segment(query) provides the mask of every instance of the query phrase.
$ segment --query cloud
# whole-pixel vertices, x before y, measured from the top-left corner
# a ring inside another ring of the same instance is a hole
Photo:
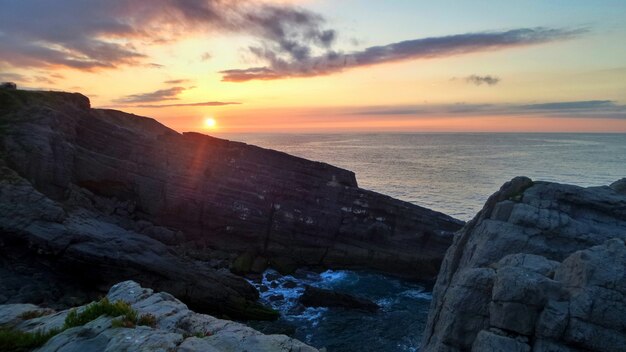
[[[553,102],[534,104],[470,104],[460,103],[454,104],[399,106],[391,107],[376,107],[353,109],[348,109],[342,114],[357,116],[402,116],[406,118],[444,116],[503,116],[510,115],[585,118],[595,117],[599,118],[626,119],[626,105],[621,105],[614,101],[608,100],[585,100],[581,101]]]
[[[332,74],[353,68],[407,60],[439,58],[478,52],[493,51],[565,40],[580,36],[588,30],[582,29],[566,30],[538,27],[540,28],[524,28],[498,32],[491,32],[469,33],[439,37],[434,37],[404,41],[381,46],[373,46],[360,51],[345,53],[328,50],[324,54],[312,57],[303,51],[302,55],[292,54],[290,58],[285,58],[282,52],[268,48],[254,47],[250,49],[253,54],[268,62],[268,66],[243,69],[235,69],[222,71],[224,81],[233,82],[242,82],[252,80],[269,80],[293,77],[307,77]]]
[[[125,104],[132,103],[136,103],[155,102],[167,100],[179,100],[178,95],[188,89],[183,87],[178,86],[173,88],[162,89],[152,92],[137,94],[129,95],[115,100],[116,103],[121,103]]]
[[[170,104],[154,104],[156,105],[148,104],[135,105],[131,107],[144,108],[159,108],[182,107],[206,106],[221,106],[234,105],[238,105],[243,104],[238,102],[200,102],[198,103],[192,103]]]
[[[51,1],[47,0],[0,0],[0,64],[18,67],[67,67],[84,70],[112,69],[122,65],[159,65],[146,62],[147,57],[139,48],[144,45],[161,44],[195,33],[212,33],[216,31],[244,34],[258,39],[259,45],[298,59],[305,59],[314,47],[328,47],[335,40],[335,31],[324,28],[324,20],[319,14],[286,4],[275,4],[249,0],[233,1],[227,0],[78,0]]]
[[[175,85],[189,83],[192,81],[188,79],[175,79],[173,80],[168,80],[163,82],[166,84],[173,84]]]
[[[473,84],[477,86],[480,86],[484,84],[491,86],[497,85],[501,80],[499,77],[488,75],[483,76],[475,75],[471,75],[467,77],[466,76],[465,81],[468,83]]]
[[[212,58],[212,54],[208,52],[206,52],[202,54],[200,58],[202,62],[210,60]]]
[[[20,74],[8,72],[2,72],[0,75],[0,81],[12,81],[22,83],[43,83],[51,85],[56,84],[58,80],[61,80],[65,78],[63,75],[55,73],[49,73],[45,72],[35,73],[31,76],[27,76]]]

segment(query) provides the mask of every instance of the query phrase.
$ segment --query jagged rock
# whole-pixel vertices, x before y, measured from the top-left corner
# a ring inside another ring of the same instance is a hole
[[[315,287],[307,285],[302,295],[299,300],[302,305],[309,307],[333,307],[364,310],[374,312],[378,310],[379,306],[375,303],[366,299],[348,294]]]
[[[461,222],[443,214],[359,188],[353,173],[339,168],[240,143],[214,138],[196,133],[179,134],[151,119],[111,110],[91,109],[88,98],[78,94],[2,90],[0,94],[0,120],[3,126],[0,147],[8,166],[32,184],[38,192],[66,207],[79,206],[100,199],[96,211],[115,219],[114,224],[135,231],[136,221],[148,221],[151,225],[181,232],[187,239],[204,247],[236,253],[253,252],[275,264],[292,262],[297,266],[318,266],[336,268],[368,268],[415,278],[434,278],[445,251],[452,241],[452,233],[462,226]],[[160,231],[152,236],[168,244],[179,239]],[[87,191],[80,197],[68,198],[68,191],[76,188]]]
[[[620,194],[626,195],[626,178],[623,178],[611,184],[610,187]]]
[[[83,208],[67,211],[59,204],[32,188],[31,184],[3,167],[4,178],[0,179],[0,226],[4,241],[13,243],[13,247],[36,249],[35,260],[50,263],[63,272],[68,273],[77,281],[94,286],[107,284],[113,281],[134,278],[145,284],[174,294],[198,309],[251,318],[275,318],[277,314],[256,304],[258,294],[254,288],[244,280],[225,272],[216,271],[191,261],[185,261],[175,256],[165,245],[150,238],[122,228],[99,215]]]
[[[167,351],[188,352],[225,351],[312,352],[317,350],[298,341],[283,335],[265,335],[244,325],[193,312],[184,304],[169,294],[163,292],[157,293],[150,289],[144,288],[132,281],[126,281],[113,286],[106,297],[111,301],[121,300],[128,303],[140,315],[150,314],[154,317],[155,327],[139,326],[132,328],[114,328],[111,323],[115,317],[102,316],[84,325],[68,329],[52,338],[36,351],[43,352],[98,351]],[[59,312],[55,314],[32,319],[21,319],[14,313],[27,309],[37,309],[36,305],[17,310],[15,306],[0,306],[0,317],[15,316],[10,325],[22,331],[45,331],[62,326],[68,311]]]
[[[17,87],[16,83],[10,82],[3,82],[1,83],[0,84],[0,89],[5,89],[16,90],[17,88]]]
[[[421,351],[575,351],[579,350],[602,351],[619,351],[626,345],[626,237],[626,197],[608,186],[587,188],[543,182],[534,182],[526,178],[516,178],[505,185],[489,199],[480,213],[459,232],[445,258],[433,292],[433,299]]]

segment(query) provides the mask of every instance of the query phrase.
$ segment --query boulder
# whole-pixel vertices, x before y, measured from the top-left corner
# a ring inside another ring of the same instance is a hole
[[[363,310],[371,312],[375,312],[380,308],[377,304],[367,299],[343,293],[307,285],[302,295],[299,300],[302,305],[309,307],[328,307]]]
[[[184,304],[169,294],[141,287],[137,282],[127,281],[113,286],[107,295],[108,301],[115,302],[119,300],[127,303],[137,312],[138,316],[150,315],[153,319],[153,326],[138,326],[130,328],[114,327],[112,323],[116,317],[102,316],[81,326],[68,329],[53,337],[36,351],[44,352],[93,351],[158,351],[193,352],[222,351],[313,352],[318,350],[284,335],[265,335],[245,325],[193,312]],[[10,327],[26,332],[45,331],[61,327],[69,311],[65,310],[51,315],[25,319],[17,317],[11,319]],[[0,305],[0,317],[13,316],[18,312],[40,308],[35,306],[23,307]],[[84,307],[77,307],[80,312]]]
[[[433,292],[433,299],[422,343],[422,351],[617,351],[626,346],[626,222],[626,196],[609,187],[593,187],[587,188],[544,182],[534,182],[527,178],[516,178],[505,185],[487,201],[484,208],[457,235],[445,258]]]

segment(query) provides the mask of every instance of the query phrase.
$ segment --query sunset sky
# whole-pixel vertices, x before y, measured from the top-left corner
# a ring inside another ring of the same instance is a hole
[[[384,1],[346,0],[256,1],[214,0],[0,0],[0,81],[13,81],[23,88],[77,91],[89,96],[93,106],[117,109],[155,118],[178,131],[201,131],[209,133],[250,132],[448,131],[545,131],[626,132],[626,0],[431,1],[406,0]]]

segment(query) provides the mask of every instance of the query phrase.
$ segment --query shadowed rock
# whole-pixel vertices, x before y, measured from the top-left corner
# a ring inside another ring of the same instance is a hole
[[[373,312],[378,310],[380,306],[369,300],[344,293],[338,292],[331,290],[323,289],[307,285],[302,295],[299,300],[302,305],[309,307],[333,307],[363,310]]]
[[[435,286],[427,326],[424,333],[422,351],[613,351],[622,350],[626,343],[626,263],[626,197],[608,186],[587,188],[536,181],[519,177],[506,184],[488,200],[483,209],[459,232],[447,253]]]
[[[112,110],[91,109],[89,99],[77,93],[39,92],[2,89],[0,93],[0,159],[2,170],[0,189],[0,231],[6,252],[24,251],[32,257],[23,261],[37,263],[92,289],[100,289],[121,280],[134,279],[147,286],[172,293],[196,309],[248,317],[269,317],[276,316],[254,304],[258,294],[247,282],[222,270],[229,264],[210,267],[210,260],[215,252],[217,262],[228,261],[237,272],[260,271],[268,264],[286,273],[303,265],[336,268],[367,268],[414,278],[434,278],[453,234],[463,223],[440,213],[359,188],[352,172],[278,152],[194,133],[179,134],[151,119]],[[60,290],[70,284],[59,278]]]

